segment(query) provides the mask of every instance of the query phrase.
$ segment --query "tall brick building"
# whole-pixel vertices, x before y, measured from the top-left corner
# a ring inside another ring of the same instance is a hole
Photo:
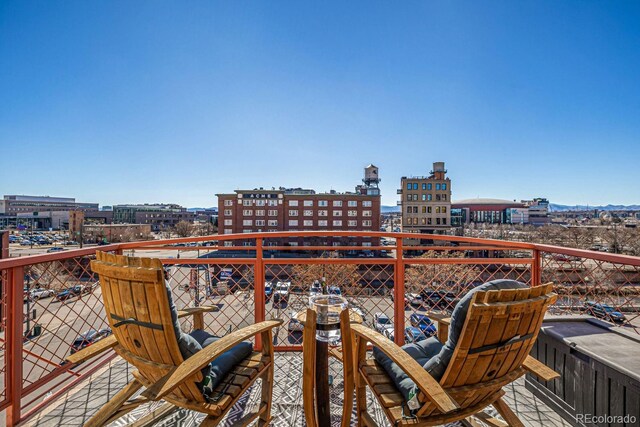
[[[293,189],[271,189],[237,190],[233,193],[216,195],[218,199],[218,228],[220,234],[259,232],[333,230],[348,231],[378,231],[380,227],[380,194],[377,183],[365,178],[365,185],[358,185],[355,192],[340,193],[333,191],[326,193],[317,193],[313,190],[297,188]],[[311,245],[341,245],[354,244],[366,246],[379,244],[378,238],[340,238],[328,236],[313,240],[293,238],[277,242],[273,239],[266,244]],[[367,170],[371,176],[371,168],[375,168],[377,177],[377,167],[370,165]]]

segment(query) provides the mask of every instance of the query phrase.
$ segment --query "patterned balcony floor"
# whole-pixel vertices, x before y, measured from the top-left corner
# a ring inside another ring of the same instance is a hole
[[[114,395],[130,380],[132,368],[125,362],[120,359],[116,359],[93,375],[86,381],[65,394],[28,422],[28,426],[81,426],[110,398]],[[301,353],[276,353],[275,376],[272,409],[272,425],[278,427],[305,426],[302,405],[302,379],[301,375],[302,361]],[[523,378],[517,382],[505,388],[507,394],[505,398],[524,423],[529,426],[569,426],[569,424],[525,389]],[[339,426],[343,398],[341,393],[342,387],[341,363],[331,360],[330,369],[334,380],[331,388],[332,412],[332,426]],[[259,381],[249,393],[245,393],[220,426],[232,427],[235,421],[245,413],[257,407],[260,393]],[[204,416],[193,411],[178,410],[153,425],[162,427],[177,426],[197,426]],[[141,407],[115,422],[112,426],[127,426],[161,404],[156,402]],[[390,426],[377,404],[370,395],[368,401],[371,413],[380,426]]]

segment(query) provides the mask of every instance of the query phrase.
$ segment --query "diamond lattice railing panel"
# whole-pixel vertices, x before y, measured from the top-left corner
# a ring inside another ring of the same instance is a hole
[[[219,264],[211,263],[198,265],[180,264],[169,266],[170,284],[173,294],[174,301],[178,309],[189,307],[215,305],[219,306],[219,311],[205,314],[204,319],[207,332],[220,336],[255,323],[254,278],[254,264]],[[192,331],[193,326],[191,316],[181,319],[184,332]]]
[[[407,264],[405,268],[405,286],[407,310],[415,312],[434,311],[440,311],[451,313],[456,304],[470,289],[492,280],[501,279],[508,279],[515,280],[530,284],[531,280],[531,269],[530,264],[467,264],[432,263],[428,264]],[[417,298],[411,294],[417,295],[421,297]]]
[[[615,324],[630,328],[640,333],[640,267],[591,259],[548,253],[543,253],[541,260],[541,282],[553,282],[555,291],[559,296],[557,303],[549,310],[555,314],[587,314]]]
[[[60,369],[65,357],[69,355],[73,344],[78,336],[92,330],[98,331],[107,327],[99,283],[89,267],[90,256],[81,256],[58,261],[36,264],[25,267],[24,285],[26,290],[24,307],[25,339],[23,347],[23,387],[27,387],[56,369]]]
[[[277,318],[285,321],[275,340],[277,346],[297,346],[302,344],[301,325],[291,319],[300,311],[306,309],[314,280],[322,283],[324,277],[325,288],[324,292],[338,292],[348,300],[350,307],[357,310],[364,318],[365,324],[372,326],[375,313],[385,313],[393,320],[393,304],[388,296],[393,286],[394,269],[392,265],[384,264],[364,264],[355,262],[338,264],[330,263],[322,263],[322,259],[318,259],[318,264],[265,264],[265,280],[271,283],[274,292],[266,299],[266,318]],[[279,281],[289,287],[288,295],[284,300],[276,295]]]

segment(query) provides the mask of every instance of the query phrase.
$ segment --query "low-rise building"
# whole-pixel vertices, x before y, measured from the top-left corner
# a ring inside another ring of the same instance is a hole
[[[153,231],[161,231],[173,227],[181,221],[193,222],[196,215],[185,208],[176,204],[137,204],[133,205],[113,205],[113,224],[149,224]]]

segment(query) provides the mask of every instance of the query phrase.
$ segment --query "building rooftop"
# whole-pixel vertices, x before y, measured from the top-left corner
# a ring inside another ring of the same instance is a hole
[[[475,198],[473,199],[468,199],[456,200],[452,201],[452,204],[457,205],[461,204],[468,205],[505,205],[524,206],[523,202],[519,202],[512,200],[501,199],[491,198]]]

